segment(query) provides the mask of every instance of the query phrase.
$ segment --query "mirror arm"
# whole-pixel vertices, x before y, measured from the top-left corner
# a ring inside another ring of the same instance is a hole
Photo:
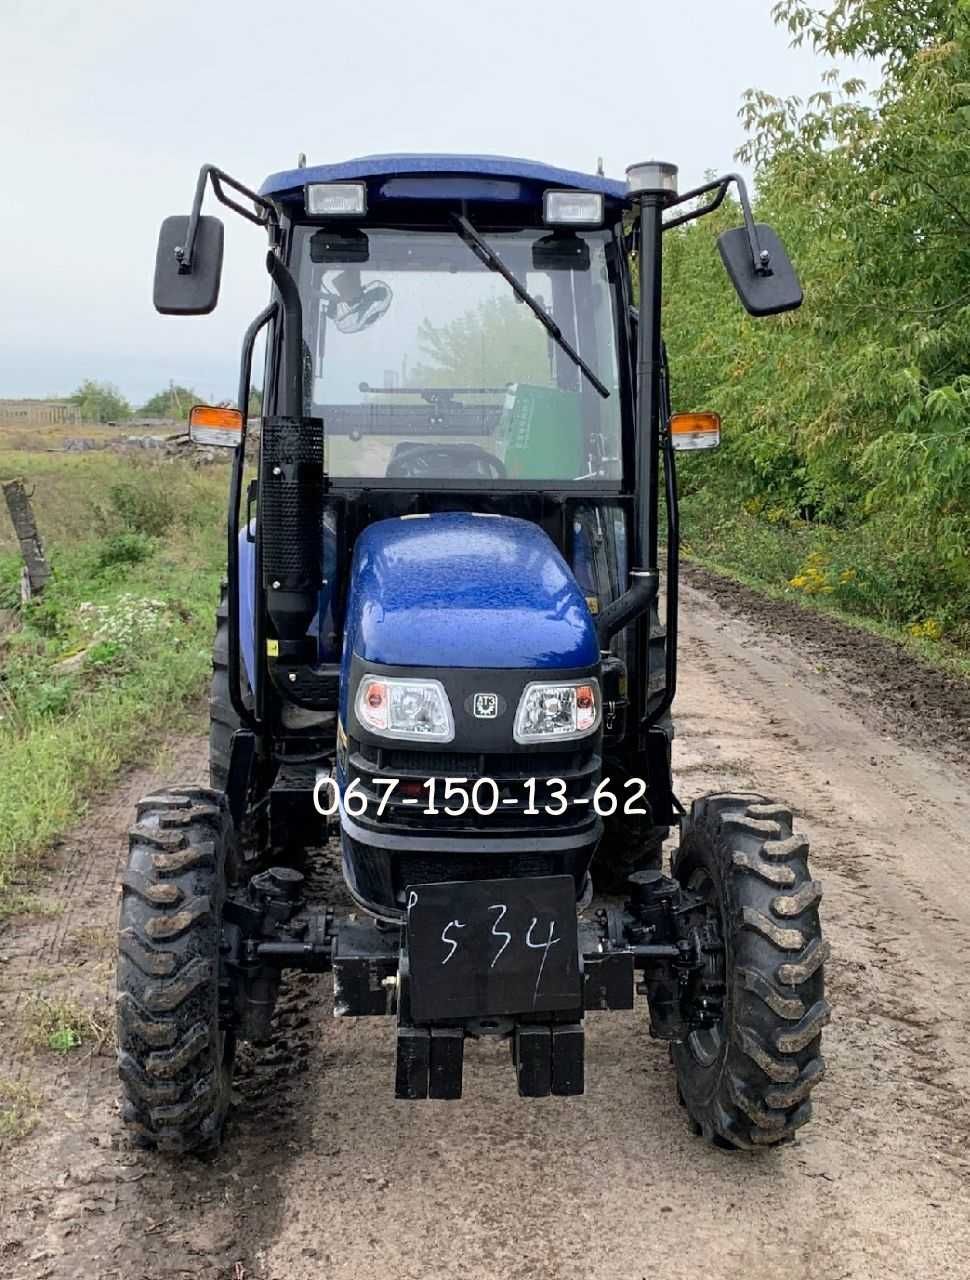
[[[186,236],[185,244],[176,248],[175,255],[179,264],[179,274],[191,273],[197,230],[207,183],[211,179],[213,190],[217,198],[221,203],[257,225],[270,226],[276,231],[279,226],[279,216],[275,206],[214,165],[202,165],[197,182]],[[255,212],[229,197],[223,189],[223,183],[252,201],[261,211]]]
[[[689,222],[713,212],[723,203],[733,175],[728,175],[687,192],[678,197],[668,208],[673,208],[712,192],[716,193],[711,201],[701,207],[690,210],[672,219],[665,219],[663,226],[664,231]]]
[[[760,275],[773,275],[768,251],[762,248],[755,223],[745,182],[741,174],[731,173],[685,193],[669,206],[673,208],[714,191],[715,195],[707,204],[665,221],[662,229],[666,231],[707,215],[717,209],[723,202],[732,183],[736,185],[742,210],[755,272]]]

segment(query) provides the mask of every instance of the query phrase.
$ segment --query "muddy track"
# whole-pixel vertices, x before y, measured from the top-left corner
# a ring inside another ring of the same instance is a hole
[[[162,776],[147,770],[132,775],[59,849],[49,896],[63,909],[56,917],[13,922],[0,937],[0,1076],[29,1081],[44,1098],[38,1128],[0,1154],[0,1275],[16,1280],[69,1277],[229,1280],[301,1280],[312,1277],[534,1277],[538,1280],[747,1277],[769,1280],[963,1277],[970,1269],[970,897],[970,788],[965,689],[922,672],[900,651],[691,570],[685,596],[676,768],[682,798],[713,789],[756,787],[791,802],[813,844],[814,871],[825,882],[824,921],[835,952],[829,978],[835,1018],[827,1036],[828,1076],[816,1092],[816,1119],[794,1146],[753,1156],[721,1153],[691,1136],[676,1102],[666,1051],[646,1037],[644,1011],[588,1019],[588,1093],[584,1099],[519,1100],[504,1044],[469,1045],[463,1103],[393,1103],[393,1038],[383,1021],[333,1020],[329,983],[299,977],[288,982],[272,1044],[244,1052],[226,1147],[215,1160],[175,1163],[132,1149],[121,1132],[111,1050],[58,1057],[23,1049],[20,1032],[33,994],[72,993],[92,1008],[109,1011],[117,879],[135,798],[167,781],[197,782],[204,772],[204,742],[183,740]]]

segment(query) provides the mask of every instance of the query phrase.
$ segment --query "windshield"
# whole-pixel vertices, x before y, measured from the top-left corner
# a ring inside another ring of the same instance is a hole
[[[307,410],[325,419],[326,469],[334,478],[557,481],[620,478],[620,415],[613,302],[607,273],[608,232],[578,234],[536,229],[482,234],[489,247],[547,314],[610,394],[604,398],[498,271],[490,269],[456,232],[300,227],[294,255],[303,303]]]

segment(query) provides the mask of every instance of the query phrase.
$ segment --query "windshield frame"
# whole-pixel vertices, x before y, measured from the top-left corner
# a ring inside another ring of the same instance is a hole
[[[594,230],[601,231],[607,256],[611,338],[614,348],[616,385],[610,396],[616,396],[618,433],[618,474],[612,477],[556,478],[456,478],[337,475],[327,474],[328,487],[349,495],[363,491],[466,493],[539,493],[570,498],[630,493],[633,454],[634,411],[632,383],[630,304],[630,280],[619,222],[595,229],[583,228],[581,234]],[[396,217],[352,223],[353,228],[366,232],[373,230],[449,233],[461,244],[461,239],[453,225],[446,221],[412,221]],[[283,228],[287,263],[298,280],[304,236],[321,229],[321,220],[296,219],[286,222]],[[265,386],[269,389],[268,403],[278,412],[280,373],[283,356],[281,326],[276,323],[267,342]],[[473,214],[475,230],[484,237],[512,230],[547,234],[552,228],[515,220],[514,225],[489,217],[487,211],[480,208]],[[322,407],[326,434],[326,406]]]

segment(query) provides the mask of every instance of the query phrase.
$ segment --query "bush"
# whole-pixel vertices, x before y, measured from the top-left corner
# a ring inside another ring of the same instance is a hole
[[[31,690],[30,697],[23,700],[24,710],[28,716],[55,717],[66,711],[71,701],[75,683],[69,678],[45,680]]]
[[[144,533],[134,532],[122,532],[108,536],[99,546],[96,555],[95,564],[96,570],[103,570],[123,565],[135,565],[149,558],[152,553],[154,545],[153,539]]]
[[[169,531],[176,520],[177,514],[176,502],[163,475],[155,471],[133,471],[131,478],[114,484],[109,488],[107,498],[109,515],[120,521],[126,530],[149,537],[161,537]]]

